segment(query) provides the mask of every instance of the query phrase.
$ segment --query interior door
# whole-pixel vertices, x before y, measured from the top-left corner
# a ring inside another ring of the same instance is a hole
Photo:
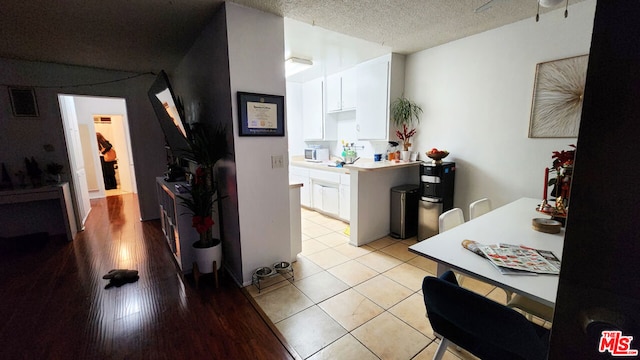
[[[71,170],[70,171],[71,181],[74,191],[74,197],[76,208],[76,223],[79,230],[83,230],[85,221],[91,209],[89,197],[87,180],[82,153],[82,148],[79,131],[73,96],[59,95],[59,103],[64,129],[65,137]]]
[[[640,2],[633,0],[607,1],[597,3],[584,99],[571,194],[571,203],[567,223],[558,293],[552,331],[549,359],[609,359],[613,357],[637,357],[640,350],[640,222],[640,188],[638,184],[640,173],[640,104],[640,28],[637,24],[640,14]]]

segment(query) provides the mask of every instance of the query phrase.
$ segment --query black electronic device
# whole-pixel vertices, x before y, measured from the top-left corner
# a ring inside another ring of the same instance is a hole
[[[186,180],[186,177],[185,170],[181,167],[177,165],[169,165],[165,177],[165,181],[169,182],[184,181]]]
[[[421,163],[420,170],[419,197],[420,197],[418,213],[418,239],[423,240],[436,234],[439,232],[439,216],[445,212],[453,208],[454,190],[455,177],[456,167],[454,162],[444,162],[437,164],[430,161]]]
[[[433,199],[433,201],[443,203],[443,207],[442,212],[447,211],[453,208],[453,204],[455,176],[455,162],[444,162],[441,164],[433,164],[429,162],[423,162],[420,167],[420,196],[423,198]]]

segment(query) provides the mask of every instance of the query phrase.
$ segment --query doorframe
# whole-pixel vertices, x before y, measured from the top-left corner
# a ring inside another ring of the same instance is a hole
[[[86,178],[85,159],[82,150],[82,145],[79,134],[78,127],[79,123],[76,111],[77,107],[76,99],[80,98],[115,99],[125,101],[121,115],[118,111],[102,111],[96,110],[92,115],[98,115],[108,113],[123,117],[118,130],[122,134],[125,145],[122,152],[122,156],[128,167],[132,193],[137,194],[137,186],[131,146],[131,141],[126,104],[126,99],[121,97],[93,96],[58,93],[58,99],[70,168],[69,180],[74,189],[73,198],[78,230],[83,230],[86,219],[91,209],[89,191]],[[90,133],[95,134],[95,128],[92,117],[90,121]],[[100,197],[106,197],[103,184],[100,188]],[[93,135],[90,140],[97,150],[97,141]],[[96,151],[94,161],[100,162],[99,156]]]

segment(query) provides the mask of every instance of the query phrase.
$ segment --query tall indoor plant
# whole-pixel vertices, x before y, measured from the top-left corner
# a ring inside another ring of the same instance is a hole
[[[192,159],[198,164],[196,169],[188,196],[179,196],[192,215],[192,225],[199,234],[199,239],[193,245],[199,272],[206,273],[213,271],[213,260],[217,262],[217,269],[221,264],[221,239],[214,238],[212,234],[214,206],[219,200],[218,183],[215,176],[215,165],[228,154],[228,148],[225,129],[219,126],[210,130],[205,124],[197,123],[192,126],[188,140],[189,146],[187,151]]]
[[[391,106],[391,115],[393,121],[397,128],[402,128],[402,131],[398,130],[397,129],[396,134],[403,143],[403,147],[405,151],[408,151],[411,145],[410,138],[415,135],[416,128],[409,129],[414,123],[419,124],[422,111],[421,107],[414,102],[402,96],[394,101]]]

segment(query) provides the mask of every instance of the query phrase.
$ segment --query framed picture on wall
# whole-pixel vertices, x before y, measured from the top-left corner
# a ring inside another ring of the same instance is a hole
[[[243,92],[237,92],[238,104],[238,110],[239,132],[239,136],[284,136],[284,96],[262,94]]]
[[[546,62],[537,64],[529,128],[529,138],[566,138],[577,137],[580,122],[585,84],[588,59],[588,54],[574,57]]]

